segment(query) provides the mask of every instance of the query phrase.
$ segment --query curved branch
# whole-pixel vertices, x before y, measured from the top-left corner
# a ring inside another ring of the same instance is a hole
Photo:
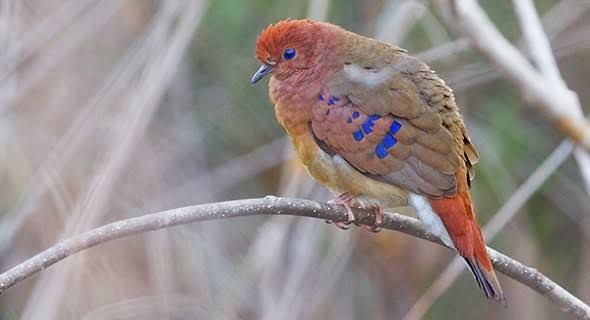
[[[347,221],[347,212],[342,206],[319,203],[314,201],[267,196],[267,198],[238,200],[183,207],[118,221],[90,230],[62,241],[5,272],[0,275],[0,293],[46,268],[76,253],[111,240],[142,233],[194,222],[228,218],[258,215],[287,215],[302,216],[335,221]],[[580,319],[590,319],[590,307],[538,271],[492,249],[488,249],[496,270],[518,281],[543,295],[556,304],[564,311]],[[442,245],[442,241],[427,230],[419,220],[395,213],[384,215],[384,229],[395,230]],[[369,210],[353,208],[357,223],[370,226],[374,224],[374,213]]]

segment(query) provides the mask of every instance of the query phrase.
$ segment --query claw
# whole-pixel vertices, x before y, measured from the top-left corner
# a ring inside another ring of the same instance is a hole
[[[333,224],[343,230],[347,230],[351,227],[349,225],[355,221],[355,217],[353,213],[351,208],[350,203],[353,199],[353,198],[350,194],[345,192],[340,195],[334,199],[328,201],[328,203],[334,204],[338,204],[344,206],[347,212],[348,220],[344,222],[334,222],[330,220],[326,220],[326,223],[330,224],[335,223]]]
[[[372,206],[375,211],[375,220],[373,225],[371,226],[364,226],[365,228],[366,229],[372,232],[376,233],[381,231],[382,230],[383,220],[383,214],[381,208],[378,206]]]
[[[334,222],[331,220],[326,220],[324,221],[328,224],[333,224],[339,228],[343,230],[348,230],[350,227],[350,222]]]
[[[355,221],[355,217],[352,211],[351,203],[354,199],[350,194],[345,192],[333,199],[327,202],[333,204],[338,204],[344,206],[347,212],[348,220],[343,222],[336,222],[329,220],[324,221],[329,224],[333,224],[343,230],[347,230],[350,228],[350,224],[353,223],[358,226],[360,225]],[[382,231],[383,219],[383,214],[381,208],[378,206],[374,205],[366,207],[369,208],[374,209],[375,215],[374,224],[371,226],[363,225],[364,228],[372,232],[376,233]]]

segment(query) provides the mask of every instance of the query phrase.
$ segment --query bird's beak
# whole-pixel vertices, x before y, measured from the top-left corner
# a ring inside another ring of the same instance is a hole
[[[255,73],[251,79],[251,84],[255,84],[256,83],[267,75],[273,72],[273,66],[266,64],[262,64],[258,71]]]

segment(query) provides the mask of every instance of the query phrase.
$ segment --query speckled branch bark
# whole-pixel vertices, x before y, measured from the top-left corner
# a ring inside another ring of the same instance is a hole
[[[257,215],[291,215],[338,221],[344,221],[348,218],[344,207],[305,200],[274,197],[270,196],[262,199],[247,199],[191,206],[169,210],[114,222],[61,241],[44,251],[5,272],[0,275],[0,293],[46,268],[78,252],[106,242],[128,236],[194,222]],[[490,248],[490,255],[497,270],[520,282],[543,295],[556,304],[564,311],[580,319],[590,319],[590,307],[538,271],[528,267]],[[384,228],[401,232],[442,245],[440,240],[425,229],[421,222],[416,219],[398,214],[387,214],[384,218]],[[372,211],[354,208],[355,217],[360,224],[370,225],[374,224],[374,215]]]

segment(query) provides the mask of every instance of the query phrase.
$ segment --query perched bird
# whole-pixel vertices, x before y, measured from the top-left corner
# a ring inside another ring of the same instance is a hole
[[[284,20],[269,26],[261,32],[256,44],[256,57],[263,64],[250,80],[254,84],[267,75],[272,75],[269,82],[269,96],[274,104],[277,121],[286,129],[300,159],[314,178],[338,196],[336,201],[348,207],[350,221],[354,219],[349,207],[354,205],[387,208],[411,206],[425,225],[464,258],[486,297],[505,302],[504,296],[485,247],[485,243],[475,215],[474,207],[469,190],[473,166],[478,162],[478,154],[468,135],[451,89],[426,64],[408,55],[405,50],[347,31],[337,25],[309,20]]]

